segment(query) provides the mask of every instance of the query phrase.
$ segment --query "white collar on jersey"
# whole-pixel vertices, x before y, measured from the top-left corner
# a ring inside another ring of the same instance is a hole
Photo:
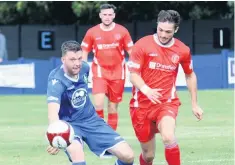
[[[169,41],[171,42],[166,45],[161,44],[156,33],[153,35],[154,40],[159,46],[164,47],[168,47],[168,48],[174,45],[175,41],[175,40],[173,37],[171,41]]]
[[[101,30],[106,31],[110,31],[114,29],[116,24],[113,22],[110,28],[106,29],[103,28],[102,23],[100,25]]]
[[[64,72],[64,76],[68,79],[73,82],[78,82],[79,80],[79,74],[77,78],[73,78],[68,75],[65,73]],[[60,68],[63,69],[63,65],[62,64]]]
[[[64,76],[71,81],[76,82],[80,81],[79,80],[79,74],[78,77],[76,79],[69,76],[65,73],[64,72]]]

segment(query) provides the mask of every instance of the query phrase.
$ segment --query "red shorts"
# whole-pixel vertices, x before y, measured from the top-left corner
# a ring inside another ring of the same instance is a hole
[[[159,123],[164,116],[172,116],[175,120],[178,114],[178,109],[180,105],[180,104],[178,101],[174,103],[163,103],[160,105],[152,107],[147,109],[143,108],[138,108],[130,107],[130,111],[132,122],[133,127],[136,135],[139,141],[142,142],[146,142],[150,141],[153,137],[155,133],[159,133],[158,126]]]
[[[114,103],[118,103],[122,101],[122,98],[124,90],[125,80],[108,80],[103,78],[99,78],[93,77],[93,84],[92,93],[95,94],[101,93],[105,93],[109,100]]]

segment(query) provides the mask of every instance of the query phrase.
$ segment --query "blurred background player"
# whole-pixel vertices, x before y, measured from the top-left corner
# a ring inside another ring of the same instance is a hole
[[[93,50],[94,56],[92,65],[92,69],[93,77],[92,76],[93,86],[92,91],[94,98],[94,103],[96,110],[97,114],[102,118],[104,118],[104,106],[105,94],[108,98],[108,118],[107,123],[115,130],[117,129],[118,119],[118,112],[117,114],[118,103],[122,101],[123,91],[124,93],[125,75],[125,49],[130,55],[133,44],[130,34],[127,29],[120,25],[113,22],[115,17],[115,13],[116,7],[111,4],[104,4],[100,6],[100,11],[99,16],[101,20],[101,23],[89,29],[86,34],[81,45],[83,50],[83,57],[85,61],[87,61],[88,55],[91,50]]]
[[[157,34],[147,36],[142,38],[134,45],[128,66],[131,73],[131,81],[134,86],[133,89],[133,97],[130,102],[130,110],[134,131],[141,145],[142,151],[139,158],[140,165],[152,165],[155,154],[155,133],[160,133],[165,147],[165,158],[169,165],[180,165],[180,151],[176,140],[175,133],[176,119],[180,102],[176,93],[176,80],[179,64],[181,64],[185,74],[188,88],[191,95],[191,99],[193,114],[200,120],[202,119],[203,111],[198,105],[197,100],[197,81],[196,76],[192,68],[190,48],[179,40],[173,37],[176,32],[178,31],[180,22],[180,16],[178,12],[173,10],[161,10],[158,16],[157,25]]]
[[[63,65],[51,71],[48,80],[47,96],[48,106],[48,115],[49,123],[59,120],[63,120],[69,123],[74,129],[76,137],[74,141],[66,148],[66,153],[73,165],[86,165],[83,149],[83,140],[89,146],[90,150],[98,156],[103,157],[107,155],[114,155],[118,157],[118,159],[115,164],[122,165],[132,165],[134,160],[134,155],[132,150],[122,137],[118,134],[102,119],[98,116],[87,92],[88,87],[87,84],[88,82],[89,66],[86,62],[82,62],[82,53],[80,44],[75,41],[67,41],[63,43],[61,48],[62,52],[62,58],[61,58]],[[48,153],[53,154],[57,154],[59,150],[50,146],[47,149]]]
[[[4,61],[8,60],[8,55],[7,51],[6,38],[4,34],[2,32],[0,28],[0,63]]]

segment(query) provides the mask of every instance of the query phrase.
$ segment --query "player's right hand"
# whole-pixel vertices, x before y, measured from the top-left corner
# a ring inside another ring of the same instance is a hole
[[[158,99],[163,96],[162,95],[160,92],[161,91],[164,89],[157,89],[159,88],[152,89],[150,88],[146,93],[146,95],[151,102],[155,104],[160,103],[162,102]]]
[[[50,146],[47,147],[47,152],[51,155],[56,155],[60,150],[60,149]]]

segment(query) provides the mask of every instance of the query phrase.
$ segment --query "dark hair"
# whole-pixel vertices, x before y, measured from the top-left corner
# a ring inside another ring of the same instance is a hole
[[[62,56],[63,56],[69,51],[75,52],[75,53],[79,51],[81,51],[81,47],[79,43],[76,41],[71,40],[67,41],[63,42],[63,43],[61,47]]]
[[[101,10],[106,9],[113,9],[115,14],[117,8],[112,4],[102,4],[100,7],[100,13],[101,11]]]
[[[180,23],[180,15],[177,11],[173,10],[161,10],[158,15],[157,22],[167,22],[174,23],[175,25],[175,27],[179,27]]]

